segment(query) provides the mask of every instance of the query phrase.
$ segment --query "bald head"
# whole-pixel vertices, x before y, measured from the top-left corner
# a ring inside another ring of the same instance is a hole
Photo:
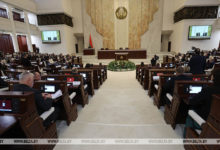
[[[20,74],[19,81],[20,84],[24,84],[30,87],[33,87],[34,79],[34,75],[32,73],[28,72],[22,72],[24,73]]]

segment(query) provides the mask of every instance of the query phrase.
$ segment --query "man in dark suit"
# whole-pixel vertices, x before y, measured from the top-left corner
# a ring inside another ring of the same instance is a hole
[[[190,59],[188,66],[189,64],[190,69],[190,73],[195,74],[202,74],[206,73],[204,72],[206,65],[206,59],[202,56],[198,55],[201,53],[198,51],[199,50],[195,51],[195,55],[191,57],[193,58]]]
[[[30,67],[31,65],[31,63],[29,59],[28,60],[28,55],[26,53],[21,59],[21,64],[25,67]]]
[[[202,91],[198,94],[189,99],[189,104],[190,108],[194,110],[197,114],[205,120],[207,120],[207,118],[209,114],[212,102],[212,95],[216,94],[220,94],[220,69],[216,69],[218,70],[214,70],[212,77],[213,79],[213,86],[207,87],[202,89]],[[190,117],[188,115],[186,122],[186,124],[185,131],[187,127],[190,127],[194,129],[201,129],[197,123]],[[185,136],[186,130],[185,132],[184,130],[184,138]]]
[[[13,90],[16,91],[29,91],[34,93],[34,96],[37,109],[39,115],[40,115],[46,111],[48,111],[52,106],[53,100],[51,99],[51,95],[46,93],[41,93],[41,92],[37,90],[32,88],[34,83],[34,75],[32,73],[28,72],[25,72],[20,75],[19,84],[15,85]],[[44,126],[48,126],[53,122],[56,120],[58,113],[58,109],[55,108],[55,110],[44,122]]]
[[[158,59],[159,61],[159,56],[155,55],[154,56],[151,60],[151,64],[152,66],[156,66],[157,62]]]

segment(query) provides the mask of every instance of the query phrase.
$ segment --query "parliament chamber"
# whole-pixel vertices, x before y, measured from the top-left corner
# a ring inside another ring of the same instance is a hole
[[[0,149],[49,150],[71,149],[82,150],[141,150],[145,149],[156,150],[220,150],[220,24],[220,0],[132,0],[24,0],[20,1],[12,0],[0,0],[0,145]]]

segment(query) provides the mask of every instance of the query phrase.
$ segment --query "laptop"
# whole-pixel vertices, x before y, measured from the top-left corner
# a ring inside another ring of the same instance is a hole
[[[55,78],[48,77],[47,80],[50,81],[55,81]]]
[[[189,93],[192,94],[197,94],[202,91],[202,86],[194,86],[190,85],[189,88]]]
[[[49,93],[54,93],[55,91],[55,85],[44,85],[44,92]]]

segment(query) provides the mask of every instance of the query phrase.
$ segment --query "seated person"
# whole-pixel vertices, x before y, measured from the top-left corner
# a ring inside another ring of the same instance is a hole
[[[41,76],[39,72],[34,72],[34,81],[38,81],[41,80]]]
[[[35,89],[33,89],[34,79],[34,75],[32,73],[28,72],[23,72],[20,76],[19,80],[19,84],[14,85],[13,91],[25,91],[34,92],[34,96],[37,109],[39,115],[40,115],[46,111],[48,111],[52,106],[53,100],[51,99],[51,95],[46,93],[42,93],[39,91]],[[56,121],[58,115],[59,109],[58,107],[55,107],[55,111],[44,121],[44,126],[47,127],[53,122]]]
[[[165,97],[166,93],[168,93],[172,95],[173,95],[175,83],[176,80],[192,80],[191,78],[185,75],[184,76],[185,71],[183,67],[180,66],[176,68],[176,76],[170,78],[170,80],[167,80],[164,86],[163,85],[162,96],[168,105],[170,104],[170,102],[166,97],[166,95]]]
[[[72,69],[72,75],[81,75],[78,73],[78,69],[74,67]],[[86,81],[84,77],[83,78],[83,83],[85,86],[86,82]]]
[[[215,64],[215,60],[214,57],[210,56],[209,59],[206,64],[206,69],[212,69]]]
[[[208,88],[203,88],[201,92],[198,94],[189,99],[189,103],[190,109],[193,109],[199,116],[205,120],[207,120],[207,118],[209,114],[212,102],[212,95],[220,93],[220,69],[216,69],[218,70],[214,70],[212,77],[213,79],[213,86],[207,87]],[[186,120],[185,128],[184,133],[184,138],[186,135],[186,128],[189,127],[193,128],[194,129],[200,129],[201,131],[201,128],[192,118],[188,116]]]
[[[30,60],[28,59],[28,55],[26,53],[21,59],[21,64],[25,67],[31,67],[32,66]]]
[[[0,79],[0,88],[4,88],[8,87],[8,83],[6,82],[1,78]]]

